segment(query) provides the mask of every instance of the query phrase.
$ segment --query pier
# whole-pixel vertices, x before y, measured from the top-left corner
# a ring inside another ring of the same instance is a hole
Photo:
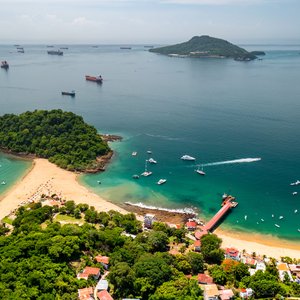
[[[236,207],[238,204],[238,202],[234,202],[235,198],[229,195],[228,196],[226,195],[223,199],[222,206],[220,210],[213,216],[211,220],[206,223],[201,229],[202,229],[202,234],[205,234],[213,230],[220,221],[230,210],[232,208]]]

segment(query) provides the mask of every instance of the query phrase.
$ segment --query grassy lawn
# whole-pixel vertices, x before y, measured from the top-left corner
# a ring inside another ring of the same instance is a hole
[[[83,219],[77,219],[73,217],[66,215],[58,214],[54,219],[54,221],[61,222],[71,223],[82,224],[84,223]]]
[[[8,218],[9,217],[6,217],[2,219],[2,222],[12,225],[13,220]]]

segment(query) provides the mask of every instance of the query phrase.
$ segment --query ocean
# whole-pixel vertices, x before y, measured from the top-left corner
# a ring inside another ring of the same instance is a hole
[[[63,56],[48,55],[46,45],[23,45],[25,53],[18,53],[13,45],[0,45],[0,60],[7,60],[11,66],[8,71],[0,70],[0,101],[1,113],[17,113],[37,109],[63,109],[83,116],[86,122],[92,124],[102,133],[120,134],[124,141],[112,143],[115,155],[106,172],[94,175],[83,175],[80,179],[84,185],[115,203],[133,202],[143,205],[178,209],[189,208],[196,210],[204,220],[208,220],[220,207],[223,192],[235,196],[239,204],[225,219],[220,228],[249,232],[257,232],[295,241],[300,241],[300,185],[289,185],[300,178],[300,84],[300,45],[242,45],[248,50],[263,50],[267,53],[262,59],[250,62],[239,62],[229,59],[206,59],[174,58],[151,53],[142,45],[132,45],[132,49],[120,49],[120,45],[69,45]],[[28,163],[11,159],[0,154],[0,181],[5,181],[7,185],[0,185],[0,195],[25,173]],[[156,160],[157,164],[147,164],[148,169],[154,173],[150,176],[133,179],[131,175],[143,173],[145,166],[145,161],[151,157]],[[101,75],[104,79],[102,86],[85,80],[85,75]],[[62,96],[61,91],[76,90],[76,97]],[[185,153],[196,158],[194,162],[180,160]],[[200,164],[207,175],[201,176],[194,171]],[[157,181],[162,178],[168,179],[164,185],[157,185]],[[131,156],[135,150],[137,155]]]

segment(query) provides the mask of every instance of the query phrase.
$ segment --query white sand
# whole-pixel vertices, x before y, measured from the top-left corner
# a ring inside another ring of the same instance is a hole
[[[77,174],[62,169],[51,163],[47,160],[38,158],[33,160],[33,165],[26,175],[3,196],[0,199],[0,220],[25,201],[39,199],[42,194],[50,195],[55,194],[66,200],[73,200],[77,203],[86,203],[91,206],[93,206],[100,211],[104,211],[115,210],[126,214],[125,210],[104,199],[88,190],[87,188],[79,184],[77,180]]]

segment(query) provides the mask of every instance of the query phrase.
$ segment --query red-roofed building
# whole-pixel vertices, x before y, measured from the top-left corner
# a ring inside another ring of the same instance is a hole
[[[234,260],[239,261],[240,259],[240,255],[239,251],[235,248],[226,248],[225,251],[225,258],[233,259]]]
[[[198,283],[201,284],[213,284],[213,280],[212,277],[208,276],[210,275],[202,274],[203,273],[199,274],[198,275]]]
[[[101,256],[99,255],[95,257],[95,260],[103,265],[105,269],[108,269],[109,265],[109,257],[105,256]]]
[[[194,221],[188,221],[186,224],[186,228],[190,231],[194,231],[196,229],[197,225],[198,224]]]
[[[96,280],[98,280],[101,274],[100,275],[100,270],[99,268],[91,267],[85,267],[85,268],[82,272],[77,274],[77,278],[79,279],[83,279],[87,280],[89,277],[93,277]]]
[[[223,289],[225,290],[220,290],[220,292],[219,296],[221,299],[222,300],[229,300],[234,298],[234,294],[232,290],[230,289]]]
[[[103,290],[97,293],[97,295],[98,299],[103,300],[113,300],[112,296],[105,290]]]
[[[203,235],[207,234],[207,232],[206,231],[202,231],[199,230],[195,231],[194,235],[196,239],[200,240]]]
[[[78,289],[78,298],[81,300],[94,300],[93,295],[93,288],[91,287],[87,287],[89,288]]]
[[[201,241],[200,240],[196,240],[194,243],[194,251],[196,252],[200,252],[201,250]]]

